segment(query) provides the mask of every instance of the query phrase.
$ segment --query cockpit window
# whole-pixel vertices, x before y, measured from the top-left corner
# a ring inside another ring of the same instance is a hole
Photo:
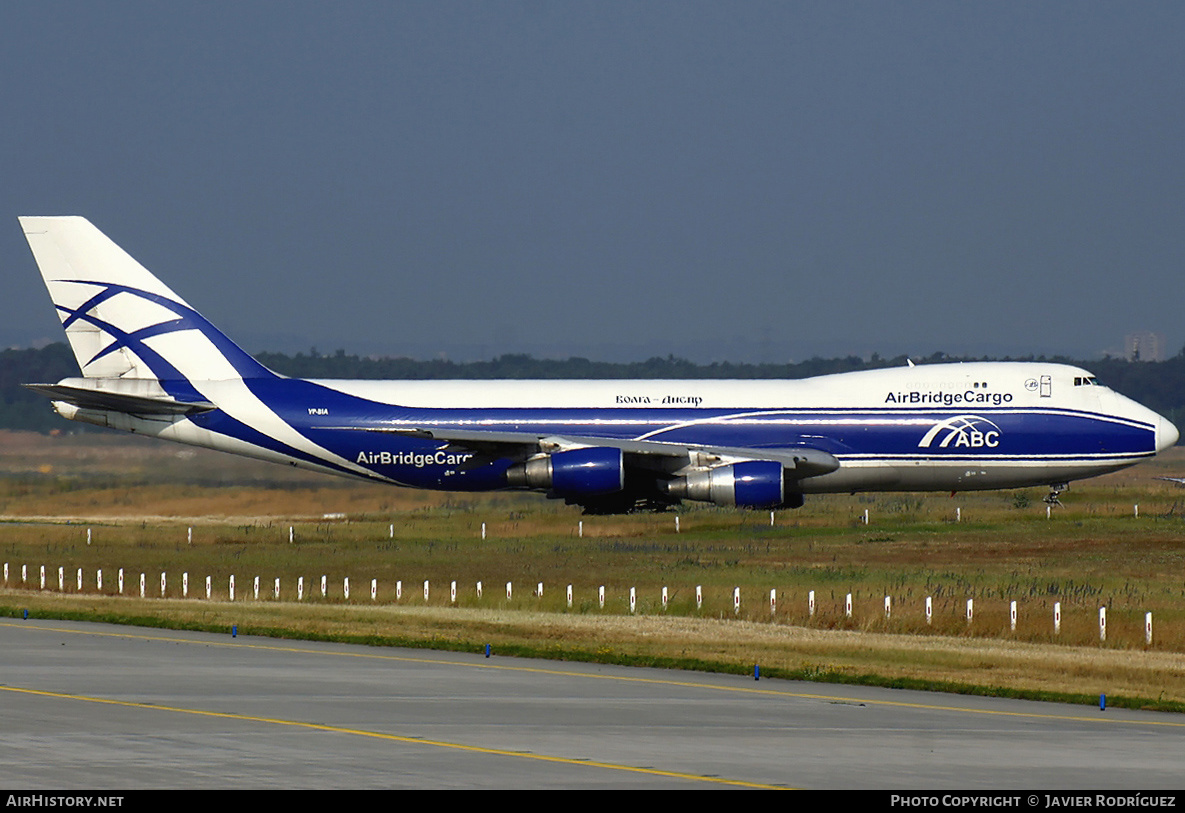
[[[1101,386],[1097,378],[1093,376],[1089,376],[1087,377],[1075,377],[1074,382],[1074,386]]]

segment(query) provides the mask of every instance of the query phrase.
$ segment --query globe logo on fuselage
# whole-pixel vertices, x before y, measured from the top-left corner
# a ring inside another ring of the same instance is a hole
[[[999,444],[1001,431],[998,425],[983,417],[974,415],[959,415],[939,422],[929,429],[919,442],[918,447],[925,448],[996,448]]]

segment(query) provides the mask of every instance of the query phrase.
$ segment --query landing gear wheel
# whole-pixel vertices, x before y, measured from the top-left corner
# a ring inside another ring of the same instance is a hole
[[[1063,506],[1059,498],[1061,493],[1069,488],[1068,483],[1050,484],[1050,493],[1044,498],[1044,502],[1049,505]]]

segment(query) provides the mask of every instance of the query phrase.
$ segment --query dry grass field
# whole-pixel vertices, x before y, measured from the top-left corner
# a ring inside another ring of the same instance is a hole
[[[823,679],[874,679],[978,690],[1123,695],[1139,706],[1185,702],[1185,490],[1155,477],[1185,474],[1185,449],[1131,470],[1074,485],[1047,519],[1043,490],[930,495],[898,494],[812,497],[796,512],[745,512],[693,506],[675,514],[582,518],[575,509],[523,494],[450,495],[371,486],[129,436],[0,433],[0,559],[10,567],[1,602],[11,611],[169,619],[172,623],[403,643],[476,647],[488,642],[505,652],[715,668],[752,669]],[[1100,640],[1099,608],[1107,609],[1106,641]],[[1153,642],[1146,645],[1144,622],[1153,613]],[[1061,603],[1061,630],[1053,632],[1054,603]],[[189,573],[189,600],[182,599],[181,573]],[[1019,603],[1015,632],[1008,616],[1011,601]],[[125,572],[124,596],[116,595],[118,569]],[[227,601],[230,576],[237,584],[235,603]],[[167,573],[166,600],[160,600],[160,573]],[[213,600],[203,598],[206,575],[212,580]],[[47,590],[39,590],[40,567],[47,567]],[[136,598],[143,572],[149,598]],[[929,624],[923,612],[927,596],[934,609]]]

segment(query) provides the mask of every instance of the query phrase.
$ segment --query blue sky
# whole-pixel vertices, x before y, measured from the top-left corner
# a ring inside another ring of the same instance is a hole
[[[853,353],[1067,354],[1087,358],[1121,348],[1125,332],[1157,330],[1173,353],[1185,343],[1181,312],[1185,296],[1185,3],[598,2],[154,3],[117,1],[10,4],[0,31],[0,107],[3,111],[0,253],[8,289],[0,314],[0,344],[25,346],[61,335],[15,217],[24,214],[84,214],[248,350],[318,350],[468,359],[512,352],[627,360],[671,353],[692,358],[776,361]]]

